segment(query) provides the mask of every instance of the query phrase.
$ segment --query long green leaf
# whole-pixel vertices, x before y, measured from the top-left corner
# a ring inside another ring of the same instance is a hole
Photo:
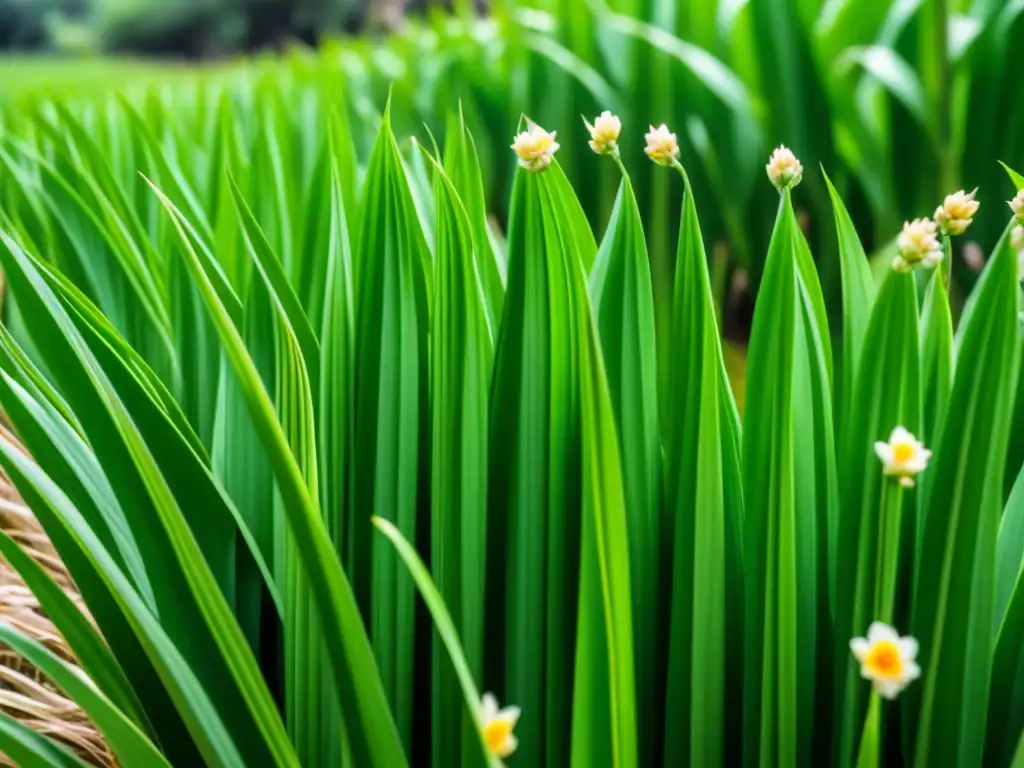
[[[718,612],[722,605],[743,603],[741,558],[743,514],[739,419],[727,379],[707,263],[694,195],[687,175],[683,173],[685,192],[679,237],[674,294],[670,388],[673,394],[667,437],[667,510],[660,537],[668,568],[663,568],[663,585],[667,578],[672,601],[668,631],[667,681],[665,713],[665,761],[669,763],[713,763],[739,760],[741,744],[724,736],[729,730],[741,727],[741,671],[726,664],[727,656],[742,657],[741,613]]]
[[[656,608],[661,572],[660,548],[663,537],[661,442],[657,406],[657,380],[653,296],[647,250],[638,208],[630,180],[624,173],[615,205],[591,274],[589,290],[601,338],[601,345],[621,446],[630,549],[636,675],[642,761],[652,760],[660,743],[655,691],[662,687],[656,683],[655,670],[660,668],[659,630],[661,622]]]
[[[887,441],[892,430],[898,425],[919,436],[921,423],[921,367],[918,351],[918,315],[915,285],[912,276],[892,271],[886,279],[874,305],[863,342],[857,377],[850,395],[849,429],[841,444],[843,501],[833,554],[836,564],[836,655],[844,662],[837,665],[835,699],[837,704],[838,760],[843,766],[853,762],[866,710],[868,691],[858,678],[857,664],[848,651],[850,638],[863,635],[874,620],[907,627],[906,618],[883,614],[876,596],[880,589],[882,566],[879,541],[887,532],[886,494],[898,493],[895,482],[882,476],[882,466],[872,447],[876,441]],[[894,513],[906,515],[906,525],[895,524],[896,533],[904,532],[903,551],[911,549],[916,540],[912,503],[896,504]],[[904,577],[910,572],[911,560],[904,558]]]
[[[498,680],[497,690],[534,717],[524,718],[519,728],[523,763],[567,764],[570,754],[572,663],[576,642],[572,625],[564,619],[575,614],[581,511],[577,356],[573,328],[575,313],[570,281],[577,261],[586,264],[594,259],[577,237],[575,214],[564,212],[559,189],[568,183],[557,162],[542,174],[518,172],[513,186],[509,235],[509,271],[504,316],[497,342],[490,403],[489,499],[491,540],[507,542],[488,559],[488,642],[499,650],[485,661],[484,678]]]
[[[1020,365],[1020,345],[1017,328],[1020,303],[1014,255],[1005,235],[979,284],[977,303],[964,328],[958,348],[957,372],[937,443],[934,474],[924,512],[920,563],[915,585],[912,628],[924,652],[923,680],[912,700],[910,732],[915,741],[915,765],[926,766],[940,755],[952,765],[971,766],[979,764],[984,743],[992,641],[993,572],[1009,427],[1007,416],[1015,389]]]
[[[466,713],[476,735],[466,742],[474,745],[476,757],[493,768],[499,768],[501,762],[490,754],[482,738],[483,730],[480,714],[482,708],[481,699],[476,687],[470,665],[463,651],[455,624],[440,593],[435,586],[428,571],[413,547],[404,538],[396,527],[386,520],[375,517],[372,524],[392,543],[415,582],[422,598],[429,608],[433,621],[458,680]]]
[[[10,647],[35,666],[80,706],[87,716],[95,723],[116,756],[123,764],[132,765],[170,766],[170,764],[137,726],[104,695],[80,676],[74,668],[37,642],[6,626],[0,626],[0,640]]]
[[[122,669],[97,631],[80,610],[37,562],[26,554],[19,545],[4,532],[0,532],[0,551],[7,562],[14,568],[34,594],[50,619],[67,642],[81,667],[119,710],[139,727],[147,726],[138,700]]]
[[[405,762],[351,587],[339,563],[315,500],[310,497],[305,482],[256,367],[244,346],[240,334],[195,251],[190,246],[182,230],[182,255],[212,318],[226,354],[236,374],[259,437],[269,455],[291,531],[302,554],[301,563],[306,570],[315,598],[315,609],[320,619],[344,716],[351,724],[353,752],[358,760],[400,766]],[[169,208],[174,223],[179,226],[176,214]]]
[[[370,161],[365,188],[354,272],[356,292],[355,422],[353,508],[360,511],[353,524],[351,573],[360,605],[368,619],[383,682],[404,744],[411,752],[414,703],[415,593],[413,583],[391,547],[378,538],[371,539],[370,514],[394,521],[405,536],[414,539],[429,497],[428,335],[430,318],[431,259],[414,205],[402,161],[387,113]]]
[[[12,760],[21,768],[87,768],[87,764],[75,756],[65,747],[33,731],[29,727],[10,715],[0,712],[0,752]]]
[[[839,254],[843,299],[842,375],[836,381],[837,400],[840,404],[836,415],[840,433],[850,416],[852,394],[856,379],[858,366],[871,311],[877,291],[864,250],[845,205],[824,170],[823,175],[831,198],[839,246]]]
[[[485,296],[467,212],[446,172],[438,166],[435,170],[435,195],[438,214],[437,231],[434,314],[432,320],[432,387],[431,562],[440,593],[445,597],[463,639],[469,672],[479,680],[483,675],[486,554],[488,527],[487,492],[488,400],[493,348]],[[463,719],[456,703],[460,697],[439,645],[435,643],[433,665],[434,765],[458,764],[462,745],[477,737],[462,727]]]
[[[814,726],[816,687],[826,685],[830,672],[818,666],[828,660],[815,654],[827,641],[827,609],[828,579],[825,573],[827,542],[824,532],[832,519],[835,495],[829,376],[823,339],[828,330],[817,325],[813,289],[808,291],[801,263],[807,260],[788,192],[783,193],[756,311],[748,361],[748,376],[762,385],[748,399],[744,423],[744,489],[747,498],[760,500],[761,510],[752,509],[745,517],[744,556],[746,587],[744,713],[744,751],[746,764],[762,761],[795,764],[808,761],[814,735],[823,738],[824,726]]]

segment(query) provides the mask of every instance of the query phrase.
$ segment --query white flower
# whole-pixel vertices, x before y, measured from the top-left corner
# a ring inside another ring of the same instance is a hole
[[[903,487],[914,487],[913,477],[925,469],[932,454],[909,432],[901,426],[897,426],[892,432],[888,442],[879,441],[874,444],[875,452],[883,464],[883,474],[896,477]]]
[[[943,251],[937,237],[937,226],[933,220],[921,218],[910,222],[905,222],[903,229],[897,240],[899,255],[893,260],[892,269],[899,271],[907,271],[918,265],[928,268],[933,267],[943,259]]]
[[[861,676],[873,682],[875,691],[884,698],[892,700],[911,682],[920,676],[920,668],[916,661],[918,650],[918,642],[910,636],[901,638],[895,629],[881,622],[873,622],[868,630],[867,638],[855,638],[850,641],[850,648],[857,660],[861,665]]]
[[[962,190],[945,197],[943,204],[936,209],[933,219],[944,234],[953,235],[962,234],[970,225],[979,207],[980,203],[974,199],[977,192],[977,187],[969,195]]]
[[[484,693],[482,700],[481,716],[483,740],[489,752],[496,757],[503,759],[510,756],[516,749],[518,745],[518,739],[512,734],[520,715],[521,711],[519,707],[511,706],[499,710],[499,705],[494,695],[490,693]]]
[[[647,143],[644,151],[651,160],[663,166],[670,166],[679,157],[679,151],[676,134],[669,131],[664,123],[658,127],[650,126],[650,131],[644,135]]]
[[[591,135],[590,146],[593,151],[600,155],[615,155],[618,151],[617,141],[621,131],[621,120],[609,111],[605,110],[595,119],[593,125],[584,119],[584,121]]]
[[[536,124],[530,123],[529,130],[519,133],[511,146],[518,156],[520,165],[528,171],[542,171],[550,166],[554,153],[561,147],[555,140],[556,132],[549,133]]]
[[[773,185],[781,191],[787,188],[795,187],[801,182],[803,169],[801,164],[792,151],[781,144],[774,150],[766,167],[767,174]]]
[[[1020,189],[1011,201],[1007,202],[1015,217],[1016,217],[1022,222],[1024,222],[1024,189]]]

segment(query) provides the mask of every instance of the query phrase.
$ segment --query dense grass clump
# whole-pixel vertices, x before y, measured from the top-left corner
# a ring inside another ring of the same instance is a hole
[[[94,684],[8,626],[0,635],[82,706],[124,766],[606,765],[1018,765],[1024,629],[1024,451],[1012,435],[1019,420],[1021,177],[986,158],[976,172],[1002,174],[979,191],[928,195],[872,267],[845,199],[865,187],[833,182],[801,152],[748,145],[749,196],[712,193],[694,121],[647,126],[641,100],[619,113],[615,91],[539,32],[504,38],[562,66],[570,94],[609,97],[582,121],[520,118],[484,87],[437,75],[436,88],[464,94],[441,110],[399,75],[388,100],[362,77],[409,41],[182,79],[159,87],[10,103],[0,150],[0,259],[9,290],[0,335],[0,404],[31,458],[0,433],[0,460],[62,557],[92,619],[67,602],[46,573],[11,557]],[[760,276],[746,359],[745,400],[738,408],[721,327],[729,314],[707,245],[725,232],[726,261]],[[680,58],[728,100],[733,79],[688,46],[620,16],[596,16],[630,39]],[[69,752],[4,716],[0,748],[23,766],[79,763]],[[988,225],[993,245],[961,309],[957,245]],[[474,77],[466,49],[502,71],[504,57],[467,36],[451,72]],[[426,106],[434,132],[411,127]],[[837,290],[818,277],[832,258]]]

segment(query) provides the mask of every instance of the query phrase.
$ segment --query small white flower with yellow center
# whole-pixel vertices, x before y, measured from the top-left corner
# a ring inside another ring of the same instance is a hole
[[[897,477],[903,487],[909,488],[914,486],[914,477],[925,469],[932,454],[927,448],[902,426],[897,426],[892,432],[888,442],[879,441],[874,444],[875,452],[883,464],[883,473],[888,476]]]
[[[912,636],[900,637],[895,629],[881,622],[873,622],[868,630],[867,638],[855,638],[850,641],[850,648],[861,667],[861,676],[873,682],[875,691],[884,698],[892,700],[911,682],[920,676],[920,668],[916,661],[918,650],[918,643]]]
[[[528,130],[517,134],[511,147],[516,152],[520,166],[527,170],[536,172],[546,170],[551,164],[554,153],[561,147],[555,140],[556,132],[549,133],[539,126],[533,123],[529,123]]]
[[[481,716],[483,740],[489,752],[496,757],[503,759],[508,757],[517,749],[518,741],[513,732],[521,713],[520,707],[510,706],[500,710],[497,700],[492,693],[484,693],[482,700]]]
[[[780,191],[797,186],[802,180],[803,166],[792,151],[782,144],[774,150],[766,167],[767,174],[773,185]]]
[[[589,145],[594,152],[600,155],[616,155],[618,151],[617,141],[621,131],[621,120],[609,111],[605,110],[595,119],[593,125],[584,119],[585,124],[591,135]]]
[[[937,237],[937,225],[930,219],[919,218],[911,222],[905,222],[903,229],[897,240],[899,254],[894,260],[891,267],[895,270],[905,272],[919,265],[929,269],[939,263],[943,257],[943,251]]]
[[[934,220],[943,233],[949,235],[960,235],[969,227],[981,203],[974,199],[977,192],[977,187],[970,194],[966,193],[962,190],[946,196],[942,204],[935,211]]]
[[[665,123],[655,128],[652,124],[649,131],[645,136],[646,144],[644,151],[651,160],[662,166],[670,166],[679,158],[679,149],[676,134],[669,131]]]
[[[1016,217],[1024,224],[1024,189],[1020,189],[1011,201],[1007,202],[1015,217]]]

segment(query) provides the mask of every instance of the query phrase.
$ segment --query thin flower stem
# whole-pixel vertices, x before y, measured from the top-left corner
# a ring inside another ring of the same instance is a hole
[[[689,191],[690,187],[690,183],[688,175],[684,167],[678,159],[673,159],[672,163],[672,167],[676,169],[681,175],[684,181],[687,191]]]
[[[628,178],[629,175],[623,163],[622,163],[620,155],[617,149],[611,156],[614,161],[618,167],[624,177]]]
[[[866,717],[857,760],[857,768],[875,768],[879,767],[881,705],[880,704],[880,697],[877,693],[873,692],[870,699],[869,709]]]
[[[891,624],[895,597],[899,559],[899,546],[902,512],[903,488],[895,478],[883,482],[880,507],[878,539],[878,559],[876,566],[875,619]]]
[[[951,279],[952,259],[951,237],[948,235],[943,235],[943,248],[944,254],[943,261],[941,268],[945,286],[949,288]]]

